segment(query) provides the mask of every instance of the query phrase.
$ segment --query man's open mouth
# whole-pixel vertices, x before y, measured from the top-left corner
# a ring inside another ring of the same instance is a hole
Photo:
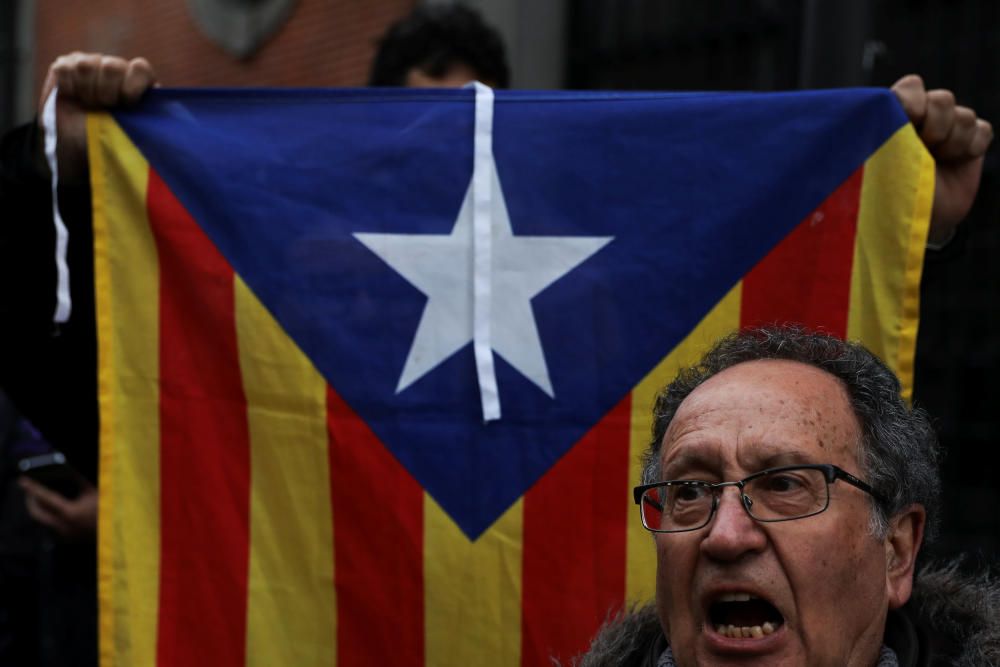
[[[776,607],[766,600],[746,593],[729,593],[719,596],[709,607],[709,620],[718,633],[729,638],[760,638],[774,633],[784,622],[783,617]]]

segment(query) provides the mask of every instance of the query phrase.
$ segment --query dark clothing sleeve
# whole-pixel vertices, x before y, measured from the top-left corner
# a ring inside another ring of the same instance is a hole
[[[53,323],[56,301],[55,233],[52,217],[51,187],[47,171],[40,157],[40,136],[35,122],[9,131],[0,141],[0,340],[0,384],[22,414],[91,481],[96,480],[98,431],[96,369],[96,336],[94,306],[92,240],[89,186],[60,187],[59,202],[69,234],[67,256],[70,272],[71,317],[67,323],[57,326]]]

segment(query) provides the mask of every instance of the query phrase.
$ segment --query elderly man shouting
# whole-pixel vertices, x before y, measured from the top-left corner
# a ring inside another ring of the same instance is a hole
[[[858,345],[793,328],[744,331],[722,340],[696,366],[683,371],[658,397],[654,415],[653,441],[647,454],[643,485],[634,489],[643,524],[654,535],[658,558],[656,605],[618,618],[597,638],[583,665],[729,665],[872,666],[960,664],[977,665],[1000,664],[1000,634],[996,629],[997,588],[960,580],[954,570],[923,574],[914,585],[915,563],[923,538],[932,535],[940,489],[937,440],[927,418],[900,399],[898,380],[876,357]]]

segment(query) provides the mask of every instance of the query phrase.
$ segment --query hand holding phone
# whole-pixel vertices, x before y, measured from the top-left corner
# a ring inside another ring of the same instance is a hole
[[[31,518],[44,526],[48,526],[66,540],[92,540],[97,534],[97,489],[81,477],[76,497],[72,499],[67,498],[27,476],[23,475],[17,480],[24,492],[25,505]]]
[[[85,481],[79,473],[69,465],[61,452],[54,452],[21,459],[18,463],[19,472],[23,475],[54,491],[69,500],[75,499],[79,494]]]
[[[60,452],[21,460],[18,467],[22,474],[18,481],[25,494],[26,506],[29,515],[38,522],[50,528],[64,538],[72,540],[93,538],[96,534],[98,494],[96,488],[66,463],[65,458]]]

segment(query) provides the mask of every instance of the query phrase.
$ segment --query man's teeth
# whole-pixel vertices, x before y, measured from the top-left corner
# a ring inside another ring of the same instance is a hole
[[[747,593],[728,593],[720,595],[719,599],[720,602],[746,602],[751,599],[751,595]]]
[[[770,622],[765,622],[764,624],[752,626],[738,626],[722,624],[716,626],[716,631],[722,635],[731,638],[760,638],[773,633],[777,629],[776,625]]]

